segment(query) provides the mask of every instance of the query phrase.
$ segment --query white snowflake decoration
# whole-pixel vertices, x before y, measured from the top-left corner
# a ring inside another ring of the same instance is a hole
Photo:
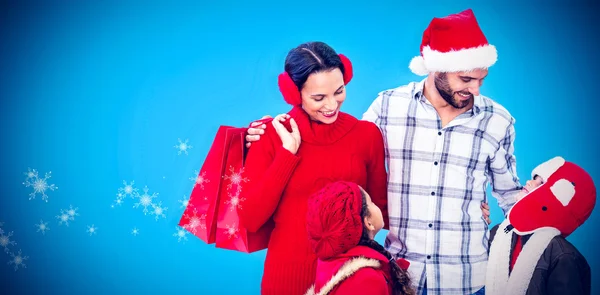
[[[51,178],[51,171],[45,174],[44,178],[39,178],[38,171],[34,169],[28,168],[28,172],[25,173],[27,179],[22,183],[27,187],[32,187],[33,191],[29,195],[29,200],[34,199],[39,193],[42,197],[42,200],[48,202],[48,196],[46,193],[47,190],[53,191],[59,188],[54,184],[49,184],[47,179]]]
[[[187,156],[188,154],[188,150],[193,148],[193,146],[189,145],[188,142],[190,140],[186,139],[185,142],[182,142],[180,138],[178,138],[178,144],[174,146],[177,150],[178,148],[178,155],[180,155],[184,152]]]
[[[134,227],[132,230],[131,234],[134,236],[137,236],[139,233],[139,229],[136,228],[138,227]]]
[[[134,187],[134,181],[132,181],[128,184],[124,179],[123,184],[124,186],[118,189],[117,197],[120,199],[124,198],[128,196],[133,199],[138,193],[138,189]]]
[[[181,203],[180,209],[181,208],[186,208],[189,204],[189,199],[185,196],[183,196],[183,198],[184,199],[177,201]]]
[[[40,223],[35,225],[38,229],[37,232],[41,232],[40,231],[45,235],[45,232],[50,229],[47,224],[47,222],[43,222],[43,220],[40,220]]]
[[[75,215],[76,216],[80,216],[79,215],[77,212],[78,208],[73,208],[71,204],[69,208],[67,211],[66,211],[69,216],[72,219],[70,220],[74,220]]]
[[[184,229],[178,227],[175,229],[177,229],[175,234],[173,234],[173,236],[178,238],[178,242],[181,242],[183,239],[184,243],[187,241],[187,237],[186,236],[187,234]]]
[[[70,205],[69,209],[62,209],[60,210],[60,214],[55,217],[60,220],[59,221],[59,225],[64,224],[69,227],[69,221],[74,221],[75,217],[75,216],[79,216],[79,213],[77,213],[78,208],[74,208],[72,207],[74,206]]]
[[[241,183],[246,181],[247,183],[248,179],[243,177],[242,175],[244,171],[244,170],[243,166],[238,172],[235,172],[235,169],[231,166],[229,170],[231,174],[227,175],[222,176],[226,180],[230,180],[230,182],[226,188],[230,190],[234,184],[237,186],[238,193],[241,189]]]
[[[28,256],[23,256],[21,250],[19,250],[17,254],[11,253],[10,254],[12,258],[8,263],[8,265],[14,264],[14,266],[15,272],[19,267],[22,268],[26,268],[26,264],[23,262],[29,258]]]
[[[139,199],[138,203],[134,204],[133,208],[137,208],[142,205],[144,214],[145,216],[148,212],[148,207],[153,205],[152,200],[158,196],[158,193],[148,194],[149,189],[146,185],[143,190],[145,192],[141,195],[138,194],[136,197]]]
[[[240,198],[239,193],[239,192],[234,195],[229,194],[229,200],[224,203],[230,205],[230,211],[234,211],[236,209],[242,209],[241,202],[245,201],[245,198]]]
[[[230,239],[239,237],[237,235],[237,234],[239,231],[239,230],[235,225],[231,226],[230,225],[226,225],[227,232],[229,240]]]
[[[3,247],[5,252],[8,253],[9,251],[8,247],[9,245],[13,246],[17,244],[15,243],[17,242],[11,241],[10,237],[13,236],[13,232],[8,232],[7,235],[4,235],[4,233],[0,234],[0,247]]]
[[[111,205],[111,208],[114,208],[116,206],[122,206],[120,205],[124,203],[122,202],[124,202],[122,198],[117,198],[114,203],[114,204]]]
[[[151,214],[155,215],[155,220],[158,221],[158,220],[161,216],[166,219],[166,215],[163,213],[169,209],[166,207],[162,207],[162,202],[158,202],[158,204],[152,204],[153,209],[151,212]]]
[[[92,226],[88,226],[87,232],[87,234],[88,232],[91,237],[92,235],[97,233],[97,229],[99,229],[93,225],[95,224],[90,225]]]
[[[195,170],[194,175],[194,177],[191,177],[189,178],[190,180],[195,182],[194,185],[195,188],[198,184],[202,190],[203,188],[204,190],[204,184],[210,182],[210,180],[205,178],[206,176],[206,171],[204,171],[201,173],[197,170]]]
[[[184,224],[183,227],[194,234],[196,234],[198,230],[198,228],[202,229],[206,229],[206,214],[202,214],[201,216],[197,216],[197,212],[196,208],[193,208],[192,213],[194,214],[190,216],[189,213],[184,213],[184,217],[188,219],[188,220],[187,224]]]

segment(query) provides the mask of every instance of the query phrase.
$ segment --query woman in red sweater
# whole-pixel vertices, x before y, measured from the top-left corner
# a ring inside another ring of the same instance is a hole
[[[345,86],[353,76],[351,62],[323,42],[312,42],[300,45],[289,52],[285,62],[285,72],[279,76],[279,86],[285,100],[294,107],[289,113],[277,116],[266,128],[260,141],[254,142],[248,153],[245,164],[245,175],[248,181],[242,194],[243,208],[239,213],[243,225],[250,231],[256,231],[272,218],[275,224],[268,247],[261,287],[261,295],[302,295],[314,281],[317,262],[317,258],[309,246],[306,230],[307,201],[309,196],[329,183],[340,180],[355,182],[365,188],[378,206],[387,212],[387,177],[385,166],[383,138],[377,126],[373,123],[359,120],[339,110],[346,98]]]
[[[372,201],[370,196],[360,187],[354,183],[339,181],[328,185],[310,198],[307,215],[307,230],[310,243],[318,259],[318,263],[315,284],[307,291],[305,295],[361,295],[365,294],[380,295],[410,295],[415,294],[407,271],[408,262],[402,259],[395,261],[390,253],[374,240],[375,234],[384,227],[384,222],[381,211]]]

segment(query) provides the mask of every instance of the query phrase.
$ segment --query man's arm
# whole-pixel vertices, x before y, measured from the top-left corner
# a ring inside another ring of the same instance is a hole
[[[363,120],[375,123],[379,128],[381,128],[379,124],[380,122],[380,116],[382,108],[382,94],[380,93],[377,98],[373,101],[369,108],[363,115],[362,120]]]
[[[515,136],[514,119],[512,119],[508,126],[504,137],[499,143],[499,147],[492,158],[490,159],[489,174],[491,178],[492,190],[492,194],[498,201],[499,205],[503,211],[505,216],[507,212],[516,202],[516,198],[522,188],[516,170],[516,158],[514,154],[514,142]]]

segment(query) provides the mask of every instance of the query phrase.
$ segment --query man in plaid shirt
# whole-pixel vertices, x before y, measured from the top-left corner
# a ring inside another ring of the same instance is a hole
[[[386,158],[389,171],[388,196],[388,209],[390,221],[390,230],[386,239],[386,248],[392,253],[411,262],[409,269],[418,294],[483,294],[488,254],[488,225],[481,214],[480,205],[487,201],[485,192],[488,181],[492,186],[492,195],[496,198],[505,214],[514,204],[521,185],[517,176],[514,152],[514,119],[502,106],[479,93],[479,89],[488,73],[488,69],[497,59],[496,48],[488,43],[470,9],[457,14],[433,19],[423,36],[421,55],[411,60],[410,69],[418,75],[429,75],[424,80],[381,92],[362,118],[376,123],[382,131],[386,147]]]

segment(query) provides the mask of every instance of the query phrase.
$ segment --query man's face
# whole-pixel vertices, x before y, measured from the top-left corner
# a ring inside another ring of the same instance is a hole
[[[488,73],[488,69],[477,69],[466,72],[442,73],[435,73],[435,85],[438,91],[444,100],[453,107],[457,109],[461,109],[471,105],[475,95],[479,95],[479,89]]]

